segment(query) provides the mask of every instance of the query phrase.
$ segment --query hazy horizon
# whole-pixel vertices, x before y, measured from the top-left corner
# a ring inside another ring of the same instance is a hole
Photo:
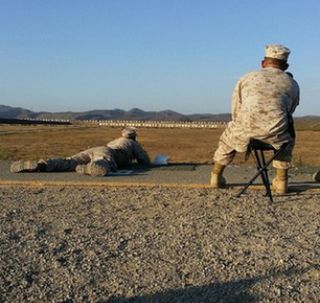
[[[60,110],[55,111],[41,110],[33,110],[29,108],[17,106],[17,108],[20,108],[32,111],[37,113],[39,112],[60,113],[69,112],[78,113],[93,111],[97,111],[118,110],[125,111],[127,112],[136,109],[141,110],[145,112],[154,112],[169,111],[173,111],[183,115],[204,115],[208,114],[215,115],[219,115],[230,114],[231,116],[231,111],[227,112],[196,112],[186,113],[174,110],[169,108],[165,109],[157,110],[146,110],[142,108],[138,107],[130,108],[131,109],[113,108],[95,108],[84,110],[79,111],[75,110],[62,111]],[[311,116],[320,117],[320,114],[298,114],[298,113],[293,116],[295,117],[304,117]],[[7,106],[15,108],[16,107],[4,104],[0,104],[0,106]],[[1,119],[1,114],[0,117]]]

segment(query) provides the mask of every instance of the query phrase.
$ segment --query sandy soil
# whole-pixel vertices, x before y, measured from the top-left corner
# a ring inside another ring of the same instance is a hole
[[[122,188],[112,189],[33,188],[19,188],[1,187],[0,192],[0,247],[1,251],[0,266],[0,302],[151,302],[319,302],[320,292],[320,199],[317,193],[307,193],[275,198],[275,203],[271,206],[261,192],[252,192],[237,200],[232,198],[236,192],[230,190],[216,191],[205,189]]]
[[[0,160],[37,159],[53,157],[64,157],[69,156],[91,147],[104,145],[108,142],[120,136],[121,128],[114,128],[83,125],[59,126],[50,126],[0,125]],[[148,152],[152,160],[158,154],[164,154],[170,156],[171,163],[195,163],[208,164],[212,163],[212,158],[217,147],[220,136],[224,129],[167,129],[139,128],[138,133],[139,133],[138,140]],[[320,159],[319,155],[320,145],[320,131],[314,131],[310,124],[310,130],[301,131],[297,130],[296,144],[293,155],[293,166],[320,166]],[[244,154],[238,154],[233,163],[237,164],[244,163]]]

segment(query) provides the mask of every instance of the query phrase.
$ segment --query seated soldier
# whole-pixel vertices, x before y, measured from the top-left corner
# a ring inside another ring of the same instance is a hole
[[[150,160],[148,154],[136,140],[137,134],[136,128],[132,127],[128,127],[122,130],[122,137],[121,137],[110,142],[105,146],[94,147],[86,150],[67,158],[52,158],[45,160],[42,159],[38,161],[24,161],[22,160],[12,163],[10,171],[14,173],[23,172],[35,172],[74,171],[81,174],[85,174],[93,176],[105,176],[111,171],[115,171],[119,168],[124,168],[129,165],[135,160],[141,165],[150,165]]]
[[[214,164],[211,176],[211,186],[214,188],[220,188],[224,186],[226,181],[223,175],[224,168],[232,162],[236,152],[246,152],[249,143],[251,139],[256,139],[272,145],[275,149],[279,149],[284,143],[288,143],[286,149],[277,156],[272,165],[276,168],[276,177],[272,183],[273,189],[278,193],[286,193],[288,185],[288,169],[290,166],[295,139],[293,130],[292,115],[299,102],[299,87],[297,83],[293,78],[291,74],[284,72],[288,67],[287,59],[290,53],[289,49],[281,45],[267,45],[265,51],[265,57],[263,61],[261,70],[249,73],[242,77],[238,82],[234,90],[232,98],[232,120],[220,137],[219,144],[214,156]]]

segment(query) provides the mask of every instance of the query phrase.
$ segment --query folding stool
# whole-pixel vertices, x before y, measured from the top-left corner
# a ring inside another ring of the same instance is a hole
[[[248,152],[252,155],[254,159],[256,164],[257,172],[254,176],[237,195],[236,197],[240,197],[257,178],[260,175],[266,190],[266,194],[269,198],[272,204],[273,200],[270,183],[268,173],[268,167],[275,158],[282,151],[287,147],[288,143],[283,144],[280,149],[276,150],[272,145],[268,144],[256,139],[251,139],[251,140],[248,146]],[[264,151],[270,151],[275,151],[273,155],[267,162],[265,158]]]

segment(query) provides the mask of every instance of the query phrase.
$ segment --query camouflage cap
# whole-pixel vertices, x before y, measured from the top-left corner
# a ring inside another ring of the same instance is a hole
[[[290,53],[290,49],[282,45],[267,45],[265,48],[265,57],[270,58],[278,59],[280,60],[287,61],[288,57]]]
[[[126,138],[135,138],[137,135],[137,129],[134,127],[127,127],[123,129],[122,132],[122,136]]]

